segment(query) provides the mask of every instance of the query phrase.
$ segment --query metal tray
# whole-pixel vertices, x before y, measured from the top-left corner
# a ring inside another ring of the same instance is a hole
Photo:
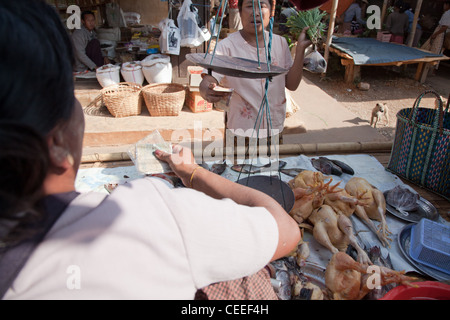
[[[299,269],[299,272],[305,276],[310,282],[316,285],[322,289],[326,289],[325,278],[325,273],[326,269],[320,266],[313,263],[307,262],[306,263],[306,264]]]
[[[418,209],[413,211],[408,211],[409,215],[406,216],[387,203],[386,204],[386,210],[391,214],[402,220],[409,222],[418,223],[423,217],[430,220],[437,221],[439,217],[437,209],[428,201],[421,196],[417,202],[418,206]]]
[[[445,281],[450,280],[450,275],[435,269],[422,264],[412,259],[409,254],[411,233],[411,227],[415,224],[409,224],[404,227],[398,234],[398,242],[400,249],[402,253],[411,264],[418,270],[424,274],[438,281]]]
[[[288,72],[288,70],[277,66],[271,65],[269,70],[266,63],[261,62],[259,66],[257,61],[242,58],[232,57],[221,55],[214,55],[214,57],[210,54],[205,55],[204,53],[192,53],[185,56],[190,61],[202,67],[227,76],[247,78],[264,78],[276,76]]]
[[[247,186],[260,191],[270,196],[278,202],[287,212],[291,211],[294,205],[295,199],[294,194],[292,190],[287,183],[283,182],[276,176],[257,175],[253,175],[241,179],[236,182]]]

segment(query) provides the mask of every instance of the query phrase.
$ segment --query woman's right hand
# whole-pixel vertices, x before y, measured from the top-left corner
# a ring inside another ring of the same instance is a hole
[[[214,87],[218,86],[218,82],[215,78],[210,75],[204,74],[201,82],[199,86],[200,94],[202,98],[211,103],[215,103],[227,98],[229,94],[229,92],[218,92],[214,90],[213,91]]]
[[[156,150],[155,153],[156,158],[169,164],[174,173],[180,178],[185,186],[190,186],[190,179],[193,172],[198,166],[195,161],[195,159],[190,149],[179,145],[175,145],[172,150],[172,153],[167,153],[161,150]]]

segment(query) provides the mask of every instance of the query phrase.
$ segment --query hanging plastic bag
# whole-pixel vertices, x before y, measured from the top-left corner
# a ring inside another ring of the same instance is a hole
[[[184,0],[183,4],[180,9],[177,19],[178,25],[180,29],[181,35],[181,47],[196,47],[200,45],[205,41],[209,40],[211,36],[207,28],[203,26],[200,19],[198,15],[198,9],[193,6],[191,0]]]
[[[175,24],[174,20],[167,18],[162,20],[159,24],[159,29],[161,30],[161,34],[159,40],[159,44],[161,53],[163,53],[175,55],[179,55],[180,51],[181,37],[180,30]]]
[[[306,55],[304,59],[304,69],[314,73],[323,73],[327,70],[327,65],[326,61],[320,53],[314,47],[314,50]]]

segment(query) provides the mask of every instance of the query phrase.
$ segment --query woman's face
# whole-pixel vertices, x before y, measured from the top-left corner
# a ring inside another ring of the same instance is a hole
[[[262,19],[261,17],[259,8],[258,4],[258,0],[244,0],[242,6],[240,13],[242,25],[245,32],[255,34],[255,26],[256,24],[258,33],[263,31],[268,25],[270,20],[270,13],[271,9],[270,5],[269,0],[259,0],[261,7]]]

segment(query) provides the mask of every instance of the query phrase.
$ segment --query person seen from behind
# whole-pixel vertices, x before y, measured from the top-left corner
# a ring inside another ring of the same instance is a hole
[[[236,279],[256,273],[271,261],[281,258],[293,250],[301,239],[298,225],[275,200],[263,193],[228,180],[197,165],[190,150],[176,145],[172,154],[156,151],[156,158],[168,163],[174,172],[188,188],[174,188],[165,181],[155,177],[138,179],[117,187],[110,195],[95,192],[79,193],[75,187],[75,180],[80,166],[85,122],[82,107],[75,97],[72,71],[74,55],[69,37],[54,9],[41,0],[0,0],[0,142],[0,296],[5,299],[194,299],[197,290],[214,283]],[[34,50],[19,50],[33,40]]]

